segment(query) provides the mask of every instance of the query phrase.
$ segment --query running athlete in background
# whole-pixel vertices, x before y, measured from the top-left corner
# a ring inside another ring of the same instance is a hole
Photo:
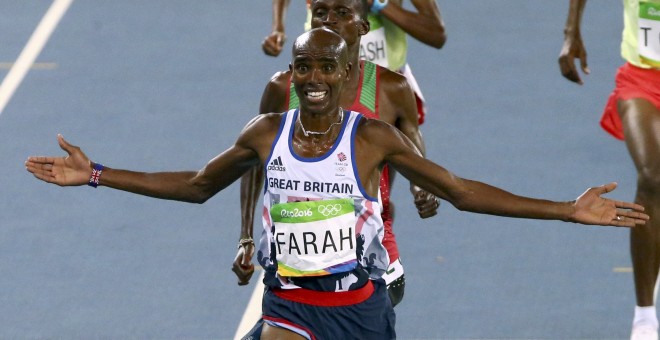
[[[405,75],[414,90],[418,107],[419,125],[423,124],[426,113],[424,98],[407,62],[407,34],[430,47],[440,48],[444,45],[446,38],[445,29],[438,6],[435,0],[410,0],[416,11],[408,11],[403,6],[403,0],[365,0],[370,9],[368,18],[371,28],[368,34],[362,38],[359,57]],[[286,39],[285,32],[285,15],[291,0],[273,0],[273,19],[272,32],[263,40],[262,49],[268,55],[275,56],[279,55]],[[306,0],[308,17],[305,23],[305,30],[309,30],[311,19],[311,0]]]
[[[414,97],[406,79],[401,75],[367,61],[360,61],[360,41],[369,30],[369,24],[365,19],[368,13],[368,7],[363,0],[313,0],[311,9],[313,14],[310,23],[312,28],[325,27],[339,34],[347,42],[349,61],[354,65],[341,93],[340,105],[346,109],[359,112],[368,117],[382,120],[396,127],[407,136],[424,155],[425,148],[421,134],[418,128]],[[241,201],[243,218],[241,228],[241,239],[237,256],[233,265],[233,271],[238,275],[240,283],[247,283],[253,272],[251,243],[254,209],[261,191],[262,175],[261,169],[256,169],[241,183]],[[383,168],[380,186],[382,203],[382,217],[385,224],[385,236],[383,241],[390,256],[390,267],[384,277],[394,306],[403,299],[405,284],[404,268],[401,263],[394,233],[392,231],[392,215],[390,199],[390,189],[393,178],[387,166]],[[276,73],[267,85],[261,100],[260,113],[281,112],[298,107],[299,99],[291,83],[291,71]],[[411,189],[419,215],[423,218],[434,216],[437,212],[438,202],[434,196],[411,184]]]
[[[262,307],[265,324],[260,339],[352,339],[379,340],[396,338],[394,312],[381,277],[388,267],[387,253],[381,242],[384,227],[378,211],[380,204],[378,194],[382,165],[387,163],[411,181],[454,205],[459,210],[510,217],[559,220],[578,223],[633,227],[648,220],[641,205],[607,199],[600,196],[615,189],[615,182],[589,189],[573,201],[558,202],[519,196],[481,182],[461,178],[421,156],[415,145],[397,129],[388,124],[339,107],[341,90],[353,66],[349,61],[346,44],[337,33],[322,28],[312,30],[299,37],[294,44],[291,70],[294,87],[300,101],[300,108],[285,112],[259,115],[251,120],[240,133],[236,142],[197,171],[141,172],[109,168],[93,162],[77,147],[58,136],[59,145],[68,155],[64,157],[29,157],[25,163],[26,169],[40,180],[62,186],[102,186],[162,199],[203,203],[238,179],[242,174],[256,166],[266,166],[276,160],[280,165],[266,170],[267,187],[264,193],[263,233],[268,241],[260,244],[260,264],[264,267],[266,287]]]
[[[637,188],[635,202],[645,206],[651,218],[647,225],[631,230],[630,239],[630,248],[633,266],[636,297],[636,304],[631,335],[631,339],[658,339],[658,320],[656,314],[655,293],[660,265],[660,0],[623,0],[624,27],[622,35],[621,54],[625,62],[618,70],[615,80],[615,88],[607,102],[600,122],[602,127],[614,137],[625,141],[627,147],[637,171]],[[586,0],[571,0],[565,31],[565,38],[559,61],[561,72],[568,79],[579,84],[583,83],[575,64],[575,59],[579,59],[582,71],[588,75],[586,51],[580,32],[581,20]],[[599,2],[594,5],[605,6]]]

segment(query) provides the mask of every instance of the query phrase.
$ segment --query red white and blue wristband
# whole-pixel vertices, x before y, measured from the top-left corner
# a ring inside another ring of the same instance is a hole
[[[373,0],[372,7],[371,5],[370,12],[377,14],[384,8],[388,5],[388,0]]]
[[[104,169],[104,165],[97,163],[91,163],[93,164],[93,168],[91,176],[89,180],[88,185],[95,188],[97,187],[99,183],[100,177]]]

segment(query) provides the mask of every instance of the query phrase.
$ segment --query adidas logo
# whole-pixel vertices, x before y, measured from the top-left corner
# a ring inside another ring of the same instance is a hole
[[[269,166],[268,164],[267,170],[282,171],[286,171],[286,168],[283,166],[280,155],[277,158],[270,162]]]

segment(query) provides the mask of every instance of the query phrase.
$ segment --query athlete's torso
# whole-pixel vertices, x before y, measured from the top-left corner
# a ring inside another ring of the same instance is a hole
[[[380,67],[373,63],[362,60],[360,64],[361,71],[360,72],[359,83],[355,100],[346,109],[362,113],[365,117],[373,119],[381,119],[379,105]],[[382,204],[382,218],[385,225],[385,236],[383,242],[390,256],[390,262],[393,262],[400,257],[395,235],[392,228],[393,220],[390,201],[391,193],[391,181],[388,165],[382,169],[380,184],[380,196]],[[287,108],[294,109],[298,107],[299,101],[291,80],[289,78],[289,83],[287,97]]]
[[[389,264],[387,252],[382,244],[383,230],[379,200],[365,193],[355,166],[353,144],[355,129],[361,115],[351,111],[345,111],[340,134],[332,148],[323,156],[315,158],[303,158],[294,153],[291,141],[299,110],[291,110],[283,115],[281,127],[265,166],[265,185],[263,219],[264,227],[257,258],[265,271],[265,282],[267,286],[288,289],[300,287],[320,291],[341,291],[350,290],[363,286],[366,280],[380,278]],[[337,219],[343,228],[338,228],[333,224],[311,219],[317,215],[322,218]],[[327,200],[350,199],[349,213],[345,211],[346,203]],[[355,249],[352,253],[343,251],[350,247]],[[286,265],[277,267],[279,262]],[[347,239],[348,232],[353,234]]]
[[[660,69],[660,0],[622,0],[624,9],[624,29],[622,34],[621,53],[623,58],[630,63],[638,67],[645,68],[653,68]]]

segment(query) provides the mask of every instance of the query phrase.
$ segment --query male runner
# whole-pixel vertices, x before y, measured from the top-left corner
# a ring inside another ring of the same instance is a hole
[[[347,43],[350,61],[354,66],[341,94],[340,105],[346,109],[359,112],[370,118],[380,119],[395,126],[414,142],[417,148],[425,155],[425,149],[422,137],[418,128],[414,97],[405,77],[369,62],[360,62],[361,39],[369,30],[369,22],[365,20],[368,13],[367,1],[355,0],[314,0],[311,4],[312,17],[311,24],[312,28],[325,27],[338,33]],[[405,278],[394,233],[392,229],[393,217],[393,209],[390,199],[390,188],[395,175],[385,166],[380,186],[383,209],[381,214],[385,225],[385,238],[383,242],[388,250],[390,261],[390,267],[384,277],[394,306],[404,297]],[[241,185],[242,221],[238,253],[232,268],[244,285],[248,282],[254,270],[251,263],[252,251],[245,248],[251,246],[254,207],[258,199],[262,182],[260,173],[247,175]],[[299,100],[291,85],[291,71],[277,73],[267,85],[262,98],[260,108],[260,113],[281,112],[297,107]],[[411,188],[420,216],[424,218],[434,216],[438,207],[436,198],[411,184]]]

